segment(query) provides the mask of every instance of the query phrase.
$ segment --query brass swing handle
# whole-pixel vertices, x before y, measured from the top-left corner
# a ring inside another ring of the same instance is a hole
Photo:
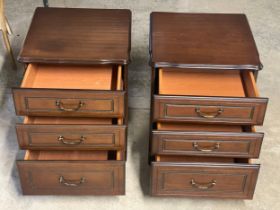
[[[200,116],[204,118],[215,118],[217,117],[224,112],[223,108],[219,108],[217,111],[213,112],[202,112],[200,109],[200,107],[196,107],[198,108],[195,108],[195,112]]]
[[[200,183],[196,182],[193,178],[190,183],[191,183],[192,187],[203,190],[206,190],[211,188],[215,186],[216,184],[216,180],[212,180],[211,182],[207,183]]]
[[[59,179],[59,183],[69,187],[77,187],[84,183],[85,182],[85,178],[83,177],[80,178],[80,180],[67,180],[62,176],[60,176]]]
[[[218,142],[216,143],[212,146],[203,147],[203,148],[199,146],[200,145],[196,142],[193,143],[193,148],[198,151],[207,152],[211,152],[219,149],[220,148],[220,144]]]
[[[80,139],[77,140],[73,139],[67,139],[63,136],[62,135],[58,137],[58,141],[62,142],[63,144],[70,145],[77,145],[82,143],[86,138],[87,137],[81,136]]]
[[[64,106],[67,106],[67,104],[65,104],[59,100],[56,100],[56,106],[57,106],[59,110],[69,112],[77,111],[80,110],[81,107],[85,105],[85,103],[81,101],[80,100],[76,108],[68,108]],[[71,105],[70,103],[69,105]]]

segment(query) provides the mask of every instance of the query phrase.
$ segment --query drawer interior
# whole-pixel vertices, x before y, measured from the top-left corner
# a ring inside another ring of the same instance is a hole
[[[215,132],[256,132],[255,127],[253,126],[233,125],[229,125],[207,124],[203,124],[183,123],[175,123],[163,122],[165,123],[159,122],[161,123],[156,123],[156,125],[155,129],[165,131],[163,130],[176,131],[196,131]]]
[[[82,125],[111,125],[113,120],[109,118],[92,118],[66,117],[35,117],[25,116],[24,120],[24,124],[39,124],[37,125],[44,124],[54,124],[69,125],[73,124],[72,125],[78,124],[77,125],[81,124]]]
[[[246,126],[232,125],[225,125],[207,124],[200,124],[182,123],[157,123],[157,130],[161,130],[182,131],[201,131],[220,132],[241,132],[246,129],[244,127]]]
[[[104,150],[96,151],[48,151],[26,150],[24,160],[63,160],[65,161],[70,160],[74,160],[78,161],[83,160],[89,160],[87,161],[94,160],[119,160],[118,157],[117,151],[102,151]]]
[[[231,71],[227,70],[188,70],[184,69],[184,70],[169,68],[165,68],[163,69],[159,69],[158,76],[158,93],[164,95],[177,95],[210,96],[217,96],[240,97],[258,97],[258,91],[256,86],[254,77],[252,72],[248,71],[244,71],[234,70]]]
[[[222,157],[224,158],[216,157],[204,157],[180,156],[162,155],[158,155],[155,157],[155,161],[158,162],[176,162],[195,163],[249,163],[250,161],[250,159],[244,158],[232,158]]]
[[[35,64],[29,64],[25,73],[21,86],[23,88],[43,88],[66,89],[80,89],[103,90],[123,90],[122,70],[121,66],[104,65],[86,66],[64,65]]]

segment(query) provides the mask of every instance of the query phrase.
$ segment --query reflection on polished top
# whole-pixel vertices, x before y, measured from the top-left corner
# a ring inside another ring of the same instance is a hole
[[[155,12],[151,14],[151,33],[150,42],[151,64],[154,67],[174,67],[191,68],[224,69],[247,69],[258,70],[262,68],[257,49],[251,30],[246,17],[244,14],[193,14]]]
[[[95,9],[58,8],[37,8],[36,10],[21,52],[19,56],[19,61],[26,63],[43,63],[96,64],[125,64],[129,62],[130,44],[131,12],[127,10]]]

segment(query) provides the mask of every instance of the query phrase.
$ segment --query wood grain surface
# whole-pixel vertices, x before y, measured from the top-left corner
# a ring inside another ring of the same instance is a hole
[[[153,12],[151,16],[150,47],[151,63],[152,67],[175,67],[192,68],[223,69],[247,69],[258,70],[262,68],[257,49],[247,18],[244,14],[207,14],[175,13]]]
[[[106,63],[115,64],[127,64],[130,59],[130,42],[131,12],[128,10],[114,9],[89,9],[67,8],[37,8],[34,15],[26,38],[21,52],[18,58],[19,62],[30,63],[60,63],[83,64],[102,64]]]

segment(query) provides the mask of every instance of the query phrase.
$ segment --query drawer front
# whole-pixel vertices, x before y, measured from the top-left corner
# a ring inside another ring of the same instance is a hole
[[[169,131],[153,131],[152,138],[152,154],[155,155],[157,154],[162,155],[180,155],[203,156],[232,157],[237,157],[258,158],[259,155],[264,134],[262,133],[245,133],[206,132],[191,132]]]
[[[125,187],[125,171],[124,162],[120,161],[18,161],[17,164],[22,187],[23,194],[28,195],[123,195]]]
[[[80,90],[72,90],[50,89],[40,89],[18,88],[14,88],[13,91],[14,101],[17,115],[38,116],[70,116],[93,117],[106,117],[115,118],[124,116],[124,102],[125,92],[121,91],[102,91]]]
[[[154,121],[179,122],[190,122],[213,123],[238,124],[242,124],[261,125],[263,122],[267,105],[268,99],[264,98],[237,98],[215,97],[203,97],[181,96],[164,96],[154,95]]]
[[[162,162],[152,163],[152,195],[159,196],[181,196],[202,197],[225,198],[229,198],[252,199],[257,179],[259,169],[259,165],[239,164],[195,164],[197,163],[189,164],[181,164]]]
[[[47,150],[64,149],[74,150],[81,149],[92,149],[117,150],[121,150],[125,148],[126,130],[126,126],[108,125],[105,126],[99,125],[36,125],[18,124],[16,127],[19,145],[20,145],[21,149],[49,149]]]

